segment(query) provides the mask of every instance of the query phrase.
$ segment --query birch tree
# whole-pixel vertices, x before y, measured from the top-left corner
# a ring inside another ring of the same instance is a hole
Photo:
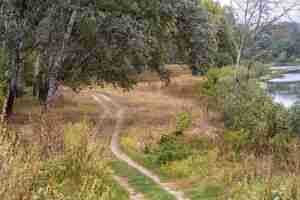
[[[239,67],[242,59],[246,56],[250,56],[254,59],[259,56],[263,56],[263,52],[256,52],[256,45],[262,34],[269,28],[278,22],[285,19],[287,16],[299,6],[299,2],[295,0],[288,1],[268,0],[232,0],[231,6],[233,9],[235,15],[238,32],[237,47],[237,53],[236,66]]]
[[[4,109],[3,115],[9,116],[12,112],[15,99],[19,94],[20,91],[18,90],[20,85],[24,70],[24,62],[26,54],[25,53],[27,48],[31,48],[31,43],[26,39],[29,39],[35,27],[39,20],[43,18],[44,12],[47,8],[48,1],[36,0],[0,0],[0,11],[1,9],[0,21],[2,29],[0,38],[2,43],[3,47],[7,53],[8,57],[7,67],[8,69],[8,75],[7,79],[8,84],[7,88],[8,88],[6,100],[4,105]]]

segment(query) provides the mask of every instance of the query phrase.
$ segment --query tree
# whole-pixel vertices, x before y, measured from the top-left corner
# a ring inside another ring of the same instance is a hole
[[[225,9],[219,4],[218,3],[211,0],[201,0],[201,5],[208,11],[209,15],[209,23],[213,28],[216,40],[217,45],[216,47],[217,49],[214,56],[215,63],[218,67],[222,67],[224,66],[233,64],[233,63],[236,58],[236,47],[234,37],[233,30],[232,26],[229,21],[226,17]]]
[[[285,2],[287,1],[260,0],[232,0],[232,6],[234,13],[237,27],[238,31],[238,38],[236,42],[238,47],[236,63],[237,67],[240,65],[241,59],[245,57],[255,59],[260,56],[265,54],[257,50],[257,44],[262,37],[260,36],[268,29],[273,25],[282,20],[286,17],[295,9],[300,5],[298,1]]]
[[[0,0],[0,8],[1,12],[0,19],[0,25],[2,29],[0,40],[3,45],[3,47],[7,53],[8,81],[8,86],[7,99],[4,106],[4,114],[9,116],[12,112],[13,106],[15,99],[20,94],[19,88],[20,82],[23,75],[24,67],[24,62],[26,55],[26,50],[32,48],[33,44],[31,43],[30,38],[33,33],[35,27],[39,22],[39,20],[43,18],[44,12],[48,6],[49,1],[35,0]]]
[[[0,6],[1,10],[0,25],[4,28],[0,37],[8,56],[9,83],[8,100],[6,106],[6,114],[11,114],[13,106],[17,93],[18,78],[23,76],[24,63],[29,57],[35,59],[31,67],[34,74],[33,82],[34,94],[39,96],[48,108],[51,103],[56,92],[59,80],[75,88],[83,83],[87,83],[93,80],[98,83],[109,82],[120,87],[129,88],[136,83],[133,75],[144,69],[156,71],[164,81],[169,79],[168,73],[164,66],[168,60],[167,45],[171,40],[180,47],[181,52],[185,52],[182,61],[194,67],[213,64],[210,54],[214,48],[214,36],[211,31],[207,13],[196,0],[182,0],[174,2],[173,0],[151,0],[147,1],[131,0],[126,1],[108,0],[65,1],[55,0],[1,0]]]
[[[199,2],[191,1],[181,1],[177,3],[177,11],[176,23],[177,33],[175,36],[175,40],[178,46],[179,52],[179,57],[195,71],[199,70],[199,68],[208,67],[214,65],[214,55],[216,54],[217,42],[215,36],[215,30],[211,25],[209,21],[209,13],[205,9]]]

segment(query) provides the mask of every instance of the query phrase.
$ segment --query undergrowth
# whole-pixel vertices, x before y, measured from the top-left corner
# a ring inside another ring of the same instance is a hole
[[[30,145],[19,137],[18,133],[3,127],[2,128],[0,151],[0,172],[1,176],[0,183],[0,199],[13,200],[51,200],[55,199],[60,200],[111,200],[128,199],[128,194],[113,181],[109,165],[111,161],[107,156],[104,146],[92,145],[89,140],[90,136],[93,131],[91,124],[85,120],[75,124],[61,124],[48,119],[43,115],[40,120],[39,124],[36,128],[40,137]],[[56,128],[50,128],[56,126]]]

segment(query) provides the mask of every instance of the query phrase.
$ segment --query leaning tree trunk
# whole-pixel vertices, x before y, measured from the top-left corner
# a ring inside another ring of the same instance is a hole
[[[52,103],[56,92],[58,87],[58,75],[61,70],[65,55],[64,56],[66,45],[69,41],[74,27],[77,15],[77,11],[75,8],[72,13],[70,17],[69,22],[67,27],[67,31],[65,32],[61,48],[54,62],[54,63],[49,72],[48,79],[48,91],[46,103],[46,107],[48,108],[51,104]]]

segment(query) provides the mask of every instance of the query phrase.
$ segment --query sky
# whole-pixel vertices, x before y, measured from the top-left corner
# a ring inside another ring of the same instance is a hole
[[[299,6],[299,10],[295,11],[294,10],[291,14],[290,12],[290,18],[295,21],[300,22],[300,8]],[[229,5],[231,4],[231,0],[214,0],[217,1],[220,3],[222,4],[220,5]],[[283,2],[287,2],[289,0],[280,0]],[[280,13],[280,11],[277,12]]]

